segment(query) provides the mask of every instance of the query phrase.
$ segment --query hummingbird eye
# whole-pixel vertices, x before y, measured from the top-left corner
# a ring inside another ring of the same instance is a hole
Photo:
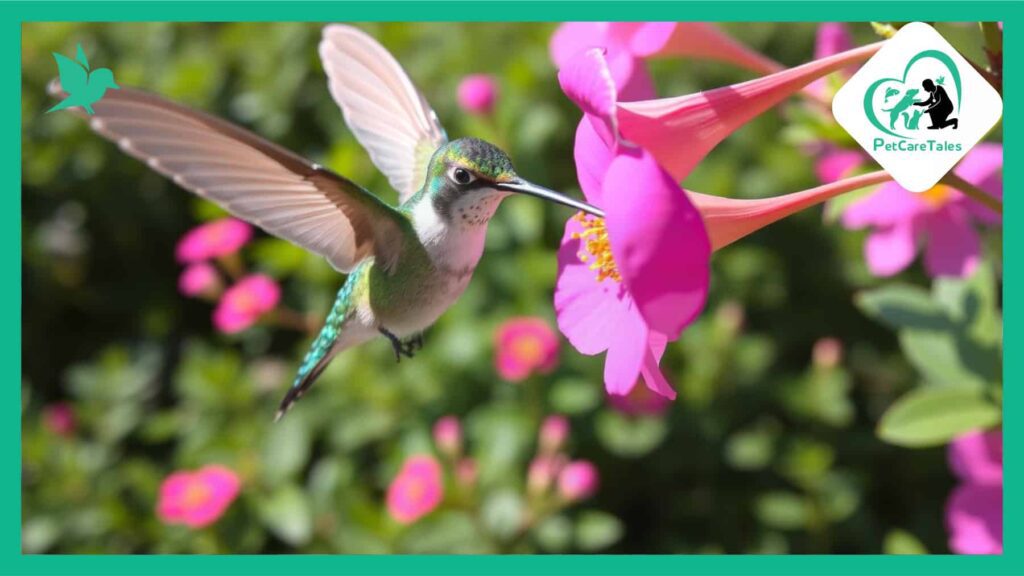
[[[469,170],[459,167],[454,167],[449,173],[449,178],[455,183],[461,185],[467,185],[474,181],[476,178]]]

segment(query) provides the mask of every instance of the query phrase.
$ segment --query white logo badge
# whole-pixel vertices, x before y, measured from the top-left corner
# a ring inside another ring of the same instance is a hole
[[[832,105],[833,114],[839,124],[903,187],[914,192],[923,192],[936,185],[1001,118],[1003,102],[994,88],[933,28],[924,23],[912,23],[903,27],[837,92]]]

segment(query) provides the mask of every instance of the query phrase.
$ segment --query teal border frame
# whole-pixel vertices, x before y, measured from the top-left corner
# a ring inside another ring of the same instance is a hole
[[[403,21],[438,21],[691,20],[722,21],[1002,21],[1011,32],[1004,45],[1005,61],[1018,63],[1024,38],[1011,33],[1024,14],[1024,2],[941,0],[738,1],[682,0],[630,2],[626,0],[532,1],[348,2],[226,0],[130,2],[100,0],[83,2],[20,1],[0,4],[0,59],[11,69],[0,82],[1,171],[10,185],[0,197],[0,260],[11,275],[0,287],[0,296],[9,320],[0,326],[0,367],[8,377],[0,390],[0,402],[9,416],[0,420],[0,504],[5,513],[0,523],[0,571],[12,574],[222,574],[234,572],[249,574],[501,574],[582,572],[589,575],[634,573],[669,574],[866,574],[1024,574],[1024,552],[1020,551],[1024,495],[1009,489],[1004,496],[1004,555],[980,557],[954,556],[592,556],[430,557],[402,556],[34,556],[21,554],[20,380],[21,342],[21,228],[20,211],[21,157],[21,25],[29,21],[390,21],[398,14]],[[1024,181],[1014,165],[1024,158],[1013,137],[1020,121],[1010,107],[1004,115],[1005,185],[1004,222],[1019,219],[1015,192]],[[1024,356],[1015,355],[1017,302],[1004,300],[1004,372],[1007,383],[1023,380]],[[1015,246],[1024,246],[1024,227],[1004,226],[1004,293],[1014,293],[1020,284]],[[1014,486],[1022,468],[1011,449],[1006,449],[1005,484]],[[1021,77],[1011,73],[1004,84],[1004,101],[1020,98]],[[1016,413],[1021,408],[1013,384],[1004,389],[1004,411]],[[1006,446],[1022,445],[1013,417],[1003,424]]]

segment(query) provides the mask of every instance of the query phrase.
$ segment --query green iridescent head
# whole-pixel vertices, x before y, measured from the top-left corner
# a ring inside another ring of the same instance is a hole
[[[507,154],[492,144],[476,138],[462,138],[447,143],[434,153],[427,170],[426,195],[436,209],[447,221],[462,225],[473,226],[486,224],[503,198],[513,193],[520,193],[539,197],[594,214],[600,214],[599,210],[584,203],[565,197],[558,193],[525,181],[517,175]]]

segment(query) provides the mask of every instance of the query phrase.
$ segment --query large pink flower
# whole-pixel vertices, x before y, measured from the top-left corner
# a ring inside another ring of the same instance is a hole
[[[248,242],[252,235],[252,229],[250,225],[240,220],[228,217],[200,225],[190,230],[179,240],[176,250],[176,255],[179,262],[184,263],[193,263],[232,254],[237,251]]]
[[[654,93],[652,80],[642,59],[663,56],[681,56],[724,61],[761,73],[773,72],[781,68],[779,64],[737,42],[713,24],[700,22],[570,22],[561,25],[552,37],[550,45],[551,56],[557,67],[563,68],[578,54],[592,48],[601,48],[607,51],[609,68],[621,99],[628,100],[647,98]]]
[[[946,522],[950,535],[949,546],[955,552],[961,554],[1001,554],[1003,550],[1003,453],[1002,433],[998,431],[969,433],[956,439],[949,445],[948,454],[950,468],[961,482],[950,495],[946,508]]]
[[[213,321],[216,328],[225,333],[236,333],[248,328],[257,322],[262,315],[274,309],[279,301],[280,297],[280,288],[276,282],[268,276],[261,274],[252,274],[243,278],[225,291],[213,313]]]
[[[980,261],[981,241],[974,227],[978,224],[994,224],[1000,221],[999,215],[949,186],[940,184],[923,193],[911,193],[895,183],[887,183],[870,195],[851,204],[844,212],[841,222],[848,229],[873,228],[863,248],[869,270],[879,276],[891,276],[909,267],[918,252],[918,245],[925,242],[924,269],[932,276],[969,276]],[[1001,144],[981,143],[969,152],[954,171],[958,176],[994,197],[1002,198],[1002,177],[1003,152]]]
[[[443,497],[442,471],[439,463],[433,457],[422,455],[412,457],[407,460],[387,491],[387,508],[391,516],[401,524],[410,524],[434,510],[440,503]]]
[[[208,465],[194,472],[184,471],[175,472],[166,478],[161,485],[156,511],[159,518],[164,522],[170,524],[183,524],[191,528],[200,528],[208,525],[219,519],[239,493],[240,483],[238,476],[230,469],[217,465]]]
[[[495,363],[497,371],[503,379],[514,382],[523,380],[535,372],[547,374],[554,370],[558,363],[559,344],[557,335],[544,319],[533,317],[510,318],[499,327],[495,336],[496,352]]]

